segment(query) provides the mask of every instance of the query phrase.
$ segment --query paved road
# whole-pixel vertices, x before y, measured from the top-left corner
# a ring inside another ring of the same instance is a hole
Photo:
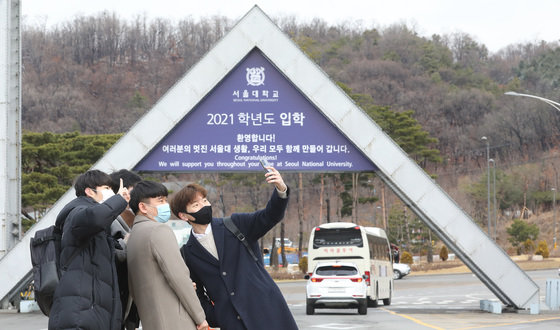
[[[476,328],[501,329],[560,329],[560,312],[548,310],[544,302],[547,278],[559,278],[555,270],[527,272],[539,286],[541,297],[541,315],[531,315],[527,312],[505,312],[499,315],[481,311],[479,307],[481,299],[498,300],[473,274],[409,276],[395,282],[395,291],[391,305],[368,309],[368,315],[358,315],[356,309],[350,310],[317,309],[315,315],[309,316],[305,315],[305,282],[280,283],[281,288],[301,330],[322,329],[472,329]]]
[[[358,315],[356,309],[341,310],[327,309],[317,309],[315,315],[305,315],[305,281],[283,282],[279,285],[301,330],[334,329],[340,330],[353,329],[405,329],[409,330],[424,329],[473,329],[477,328],[492,329],[560,329],[560,311],[549,311],[544,303],[546,278],[559,278],[555,270],[527,272],[540,287],[541,301],[541,315],[531,315],[526,312],[505,312],[499,315],[480,311],[479,300],[484,299],[498,300],[475,276],[468,274],[411,276],[395,281],[395,293],[391,305],[368,309],[368,315]],[[0,313],[0,330],[39,330],[47,328],[47,318],[39,313],[22,314],[12,313]]]

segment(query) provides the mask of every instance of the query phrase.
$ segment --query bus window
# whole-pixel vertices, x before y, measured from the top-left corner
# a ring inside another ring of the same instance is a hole
[[[359,227],[347,228],[323,229],[323,228],[314,232],[313,248],[316,249],[321,247],[342,246],[352,246],[363,247],[363,243],[361,231]]]

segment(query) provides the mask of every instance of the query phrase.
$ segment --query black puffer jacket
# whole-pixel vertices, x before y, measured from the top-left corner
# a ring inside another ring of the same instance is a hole
[[[116,195],[101,204],[88,197],[78,197],[64,207],[58,216],[55,224],[63,229],[61,262],[64,266],[76,249],[81,249],[68,266],[56,290],[49,320],[49,329],[92,329],[115,330],[120,328],[121,318],[121,308],[115,264],[114,241],[109,234],[109,229],[112,222],[125,208],[128,203],[120,195]]]

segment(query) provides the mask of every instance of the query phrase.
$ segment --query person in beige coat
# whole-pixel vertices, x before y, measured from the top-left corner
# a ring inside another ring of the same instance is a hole
[[[129,205],[136,215],[128,242],[127,258],[129,286],[131,294],[137,306],[143,330],[208,329],[208,324],[205,319],[205,315],[194,290],[189,271],[180,254],[178,245],[171,228],[164,224],[170,218],[170,210],[167,201],[168,190],[162,184],[149,181],[141,181],[135,187],[131,195]]]

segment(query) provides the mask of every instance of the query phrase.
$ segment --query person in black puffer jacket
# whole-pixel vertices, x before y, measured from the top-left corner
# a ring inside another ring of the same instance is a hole
[[[61,244],[61,264],[65,266],[68,259],[79,249],[76,255],[66,269],[55,292],[53,304],[49,319],[48,329],[86,329],[119,330],[121,326],[121,307],[115,262],[115,253],[114,240],[110,235],[110,226],[113,221],[126,207],[130,197],[126,188],[121,184],[117,194],[111,190],[111,177],[100,170],[90,170],[77,178],[74,186],[77,198],[66,205],[58,215],[55,223],[63,232]]]

